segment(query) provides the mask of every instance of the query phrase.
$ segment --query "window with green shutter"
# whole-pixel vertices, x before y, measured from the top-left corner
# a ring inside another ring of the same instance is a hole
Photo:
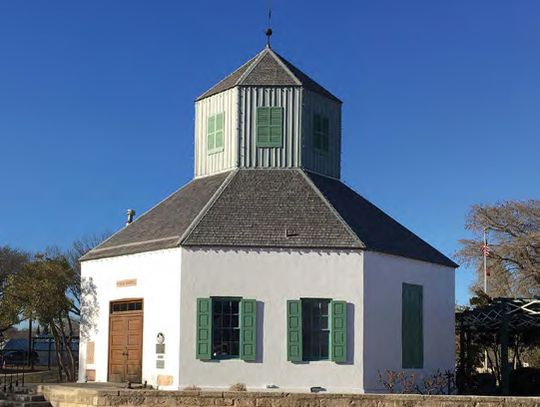
[[[423,287],[418,285],[403,283],[402,288],[402,368],[418,369],[423,367]]]
[[[245,360],[255,360],[257,343],[256,332],[256,300],[242,299],[238,297],[198,298],[197,303],[197,358],[202,360],[239,358]]]
[[[329,119],[321,114],[314,114],[313,127],[313,145],[315,149],[324,152],[329,152]]]
[[[347,358],[347,309],[345,301],[333,301],[329,299],[310,299],[292,300],[287,301],[287,359],[294,362],[324,360],[331,360],[337,362],[346,362]]]
[[[224,113],[220,113],[208,117],[207,124],[207,148],[208,154],[211,154],[223,151],[224,147],[224,129]]]
[[[283,129],[283,108],[279,107],[258,107],[257,110],[256,121],[257,119],[256,127],[257,131],[256,140],[257,147],[282,147]]]

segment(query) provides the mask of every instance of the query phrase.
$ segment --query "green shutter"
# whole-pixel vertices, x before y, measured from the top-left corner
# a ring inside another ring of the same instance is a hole
[[[223,131],[224,119],[224,115],[225,114],[221,113],[214,116],[216,117],[215,128],[215,148],[218,149],[222,149],[223,147]]]
[[[207,150],[208,154],[210,154],[218,152],[223,151],[224,141],[223,135],[224,133],[224,113],[220,113],[208,117],[207,124]]]
[[[283,129],[283,108],[279,107],[257,107],[257,147],[282,147]]]
[[[215,116],[209,116],[207,122],[207,141],[208,145],[207,148],[209,152],[215,149],[215,125],[216,123]]]
[[[313,147],[318,150],[328,152],[329,148],[329,119],[319,114],[314,114],[313,133]]]
[[[423,368],[423,286],[403,283],[402,288],[402,368]]]
[[[331,360],[337,362],[347,362],[347,303],[344,301],[332,301],[331,304],[331,350]]]
[[[257,327],[256,320],[256,300],[248,299],[242,299],[240,305],[240,316],[241,320],[240,329],[240,359],[248,361],[256,361],[256,331]]]
[[[212,300],[209,298],[197,298],[197,323],[196,330],[196,355],[197,359],[206,360],[211,360],[211,347],[212,341],[211,337],[212,327]]]
[[[297,362],[302,361],[302,323],[301,300],[287,300],[287,361]]]

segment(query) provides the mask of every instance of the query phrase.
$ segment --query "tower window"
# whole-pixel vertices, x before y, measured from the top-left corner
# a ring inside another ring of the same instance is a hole
[[[223,131],[224,121],[224,113],[220,113],[208,117],[207,126],[207,148],[208,154],[211,154],[223,151],[224,147]]]
[[[257,110],[257,147],[282,147],[283,127],[283,108],[279,107],[258,107]]]
[[[329,119],[325,116],[318,114],[314,114],[313,135],[313,140],[314,148],[320,151],[327,152],[329,151]]]

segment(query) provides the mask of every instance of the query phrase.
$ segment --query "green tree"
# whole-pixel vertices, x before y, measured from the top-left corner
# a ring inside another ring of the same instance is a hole
[[[8,289],[10,280],[22,271],[24,266],[30,260],[30,255],[26,252],[11,248],[7,246],[0,247],[0,303],[2,303],[7,289]],[[0,313],[0,332],[1,334],[20,322],[18,313],[15,308],[9,308]]]
[[[0,297],[0,322],[8,326],[14,325],[26,319],[36,320],[50,332],[54,339],[58,363],[60,368],[59,379],[63,380],[62,371],[67,381],[73,381],[77,380],[76,361],[73,352],[73,342],[79,334],[79,326],[81,314],[81,293],[88,297],[92,292],[93,285],[81,281],[81,272],[79,258],[102,241],[106,236],[92,237],[81,239],[73,243],[72,247],[65,251],[55,248],[48,248],[45,254],[37,254],[32,257],[26,255],[24,263],[21,259],[18,266],[13,272],[7,273],[3,281]]]

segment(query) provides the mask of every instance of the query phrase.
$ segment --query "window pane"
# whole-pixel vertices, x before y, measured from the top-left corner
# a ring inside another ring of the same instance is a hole
[[[213,299],[213,319],[214,323],[213,328],[213,358],[228,357],[239,357],[239,346],[240,330],[238,329],[239,323],[239,300],[223,299]]]
[[[316,300],[308,299],[302,301],[302,327],[303,349],[303,360],[323,360],[328,359],[329,355],[329,329],[328,331],[329,319],[328,315],[329,307],[329,300]]]

